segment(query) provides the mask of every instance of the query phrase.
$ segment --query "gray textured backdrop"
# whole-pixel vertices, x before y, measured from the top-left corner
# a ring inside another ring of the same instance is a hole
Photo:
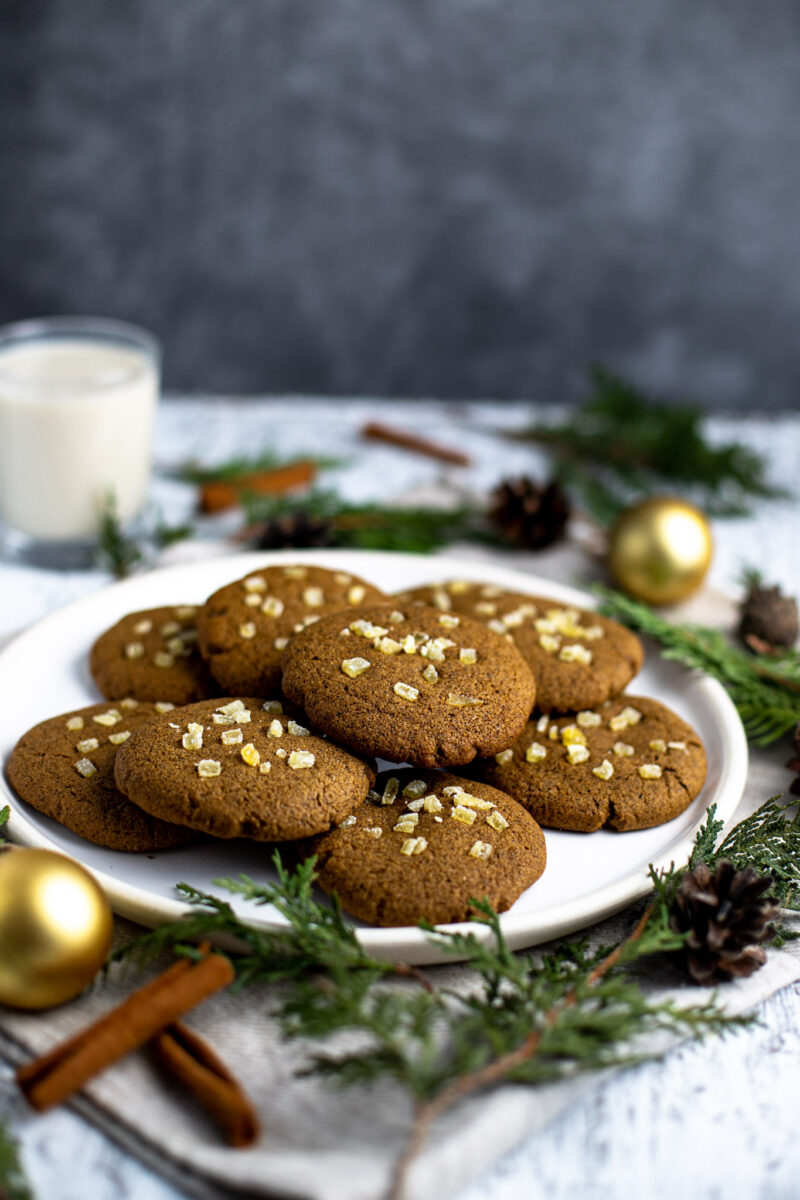
[[[800,4],[793,0],[400,0],[26,0],[3,0],[0,21],[0,320],[61,310],[112,313],[151,325],[168,344],[168,383],[175,388],[563,397],[580,395],[585,365],[598,359],[658,388],[692,393],[723,405],[796,405],[800,394]]]

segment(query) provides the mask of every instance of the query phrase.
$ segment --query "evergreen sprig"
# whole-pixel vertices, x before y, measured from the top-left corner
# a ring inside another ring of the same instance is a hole
[[[110,493],[102,510],[97,545],[97,556],[98,564],[117,578],[126,578],[132,571],[150,558],[155,550],[160,550],[192,537],[196,530],[195,525],[189,521],[172,525],[166,522],[158,509],[149,522],[149,528],[137,536],[125,531],[119,520],[114,495]]]
[[[532,1084],[641,1060],[643,1036],[656,1030],[697,1039],[749,1023],[750,1017],[729,1017],[713,998],[695,1007],[650,998],[639,983],[638,966],[644,958],[680,951],[686,938],[671,927],[671,909],[684,869],[652,870],[653,896],[628,936],[611,944],[593,945],[586,938],[562,941],[544,951],[512,953],[504,938],[500,918],[485,899],[473,901],[474,919],[488,929],[492,937],[422,926],[441,951],[464,960],[475,974],[475,987],[463,994],[437,985],[417,968],[377,960],[363,950],[337,903],[321,903],[314,892],[314,859],[288,871],[275,852],[276,882],[260,884],[246,875],[214,883],[259,905],[273,905],[285,924],[259,929],[237,915],[226,901],[181,883],[180,892],[194,907],[187,917],[146,934],[116,953],[115,959],[145,962],[164,951],[195,954],[191,941],[212,935],[229,944],[239,987],[258,982],[283,983],[276,1015],[286,1035],[324,1041],[347,1029],[365,1035],[358,1050],[314,1052],[307,1070],[344,1085],[364,1085],[391,1078],[415,1098],[415,1117],[407,1147],[396,1167],[393,1195],[399,1198],[407,1169],[436,1118],[463,1098],[507,1080]],[[785,908],[800,909],[800,818],[772,798],[720,840],[722,826],[712,805],[697,835],[687,869],[727,858],[740,870],[749,865],[773,875],[776,896]]]
[[[407,1167],[437,1117],[466,1096],[508,1080],[536,1084],[590,1070],[631,1064],[642,1060],[641,1037],[656,1030],[697,1038],[745,1025],[750,1018],[727,1016],[714,998],[694,1007],[649,999],[630,970],[643,957],[680,949],[685,937],[671,930],[665,903],[648,907],[627,939],[597,949],[584,940],[562,942],[546,953],[512,954],[504,938],[499,918],[486,901],[474,901],[475,917],[490,926],[492,937],[427,930],[443,951],[463,959],[476,972],[476,988],[466,995],[435,986],[425,974],[413,967],[376,960],[363,951],[335,903],[330,909],[313,896],[314,864],[310,859],[289,873],[275,854],[278,882],[261,885],[246,877],[214,882],[260,904],[273,904],[289,924],[276,929],[256,929],[237,916],[225,901],[181,884],[181,893],[197,907],[188,917],[145,935],[115,953],[115,959],[145,962],[162,952],[197,953],[186,939],[215,936],[238,948],[231,952],[239,987],[255,982],[283,982],[276,1016],[287,1036],[326,1040],[347,1029],[365,1036],[364,1048],[347,1052],[312,1054],[305,1073],[321,1075],[342,1086],[371,1084],[388,1078],[408,1090],[415,1102],[415,1117],[407,1149],[398,1162],[392,1196],[400,1198]],[[420,986],[384,986],[390,977]]]
[[[311,462],[320,470],[340,468],[343,464],[343,460],[334,458],[306,455],[285,458],[268,449],[251,456],[236,456],[212,465],[203,465],[195,461],[189,461],[171,472],[167,472],[186,482],[200,485],[212,482],[234,482],[243,476],[265,472],[293,465],[300,461]]]
[[[33,1195],[23,1170],[21,1163],[17,1144],[0,1123],[0,1197],[4,1200],[34,1200]]]
[[[771,893],[783,909],[800,912],[800,812],[794,804],[782,805],[779,797],[773,797],[732,829],[715,850],[713,862],[725,858],[740,870],[749,864],[760,874],[769,874],[773,880]]]
[[[597,366],[590,373],[591,394],[586,402],[570,416],[569,421],[559,425],[537,424],[515,436],[548,447],[562,482],[579,493],[587,509],[605,525],[637,497],[665,487],[692,488],[697,500],[714,516],[746,515],[749,500],[787,495],[767,482],[764,460],[748,447],[737,442],[714,446],[703,432],[703,411],[694,405],[656,401],[631,383]]]
[[[717,804],[711,804],[706,811],[706,819],[697,831],[687,865],[687,870],[692,870],[702,862],[709,866],[713,865],[720,857],[717,851],[720,836],[724,827],[724,822],[716,817]],[[672,869],[668,872],[660,873],[659,878],[668,879],[674,877],[676,873]],[[752,818],[745,818],[739,825],[745,826]],[[753,847],[758,846],[757,839],[750,839]],[[775,804],[773,798],[766,802],[767,806]],[[651,879],[656,875],[651,868]],[[742,862],[741,866],[747,865]]]
[[[144,557],[142,550],[136,539],[124,531],[119,519],[116,498],[113,492],[109,492],[101,512],[98,534],[97,555],[99,565],[120,579],[128,576],[135,567],[141,563]]]
[[[409,507],[383,504],[379,502],[347,503],[334,491],[317,489],[301,498],[265,496],[246,492],[242,498],[246,524],[256,530],[258,526],[285,516],[296,516],[299,512],[308,517],[319,518],[329,525],[332,545],[345,548],[374,549],[426,553],[453,542],[468,541],[499,545],[505,544],[499,534],[493,530],[482,507],[472,504],[447,509],[432,507]]]
[[[193,537],[196,531],[196,527],[193,522],[187,521],[174,524],[170,524],[164,520],[163,515],[159,512],[154,526],[152,536],[155,546],[159,549],[163,549]]]
[[[314,859],[308,859],[293,870],[286,869],[277,850],[273,857],[277,878],[275,882],[259,885],[244,875],[236,879],[217,879],[215,884],[235,894],[243,895],[258,905],[272,905],[287,923],[273,928],[256,927],[238,918],[226,901],[184,883],[177,884],[178,893],[194,908],[191,913],[178,921],[165,924],[143,935],[114,953],[112,961],[133,959],[141,966],[164,952],[194,953],[190,943],[208,936],[234,939],[238,947],[233,959],[237,972],[237,986],[302,979],[308,972],[325,970],[329,964],[352,970],[366,969],[381,976],[396,971],[391,964],[378,962],[364,953],[351,926],[335,902],[330,907],[320,904],[314,892]]]
[[[600,612],[659,642],[664,657],[702,671],[717,679],[727,690],[740,715],[748,737],[758,746],[767,746],[794,730],[800,720],[800,652],[792,651],[780,657],[754,655],[731,644],[720,631],[693,624],[673,624],[647,606],[620,593],[598,586],[595,591],[601,599]]]
[[[780,796],[773,796],[721,838],[723,822],[716,818],[716,804],[709,807],[704,825],[698,830],[686,870],[694,870],[701,862],[711,867],[724,860],[730,862],[738,872],[750,866],[760,875],[769,875],[772,879],[770,895],[784,911],[800,912],[800,811],[794,803],[782,804]],[[668,913],[684,872],[673,869],[657,873],[651,866],[650,875],[654,890],[655,903],[663,913]],[[779,925],[775,931],[775,941],[782,942],[796,935]]]

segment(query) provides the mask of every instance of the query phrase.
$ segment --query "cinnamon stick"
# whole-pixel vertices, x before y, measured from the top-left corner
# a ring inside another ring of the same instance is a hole
[[[63,1102],[92,1078],[133,1050],[138,1048],[187,1011],[233,981],[235,974],[229,959],[218,953],[210,953],[204,945],[205,956],[198,961],[183,959],[154,980],[133,993],[122,1003],[79,1034],[18,1070],[15,1078],[31,1107],[41,1112]]]
[[[225,1064],[206,1041],[191,1029],[180,1022],[175,1022],[157,1034],[151,1043],[158,1063],[187,1088],[221,1128],[229,1144],[238,1148],[246,1147],[256,1140],[260,1132],[257,1115],[249,1098]]]
[[[465,467],[471,465],[471,459],[465,453],[439,444],[414,434],[378,423],[370,422],[363,427],[362,434],[367,439],[381,442],[444,462]]]
[[[218,513],[237,506],[243,492],[253,492],[259,494],[282,494],[298,487],[308,486],[316,477],[317,465],[309,460],[300,460],[283,466],[267,470],[244,473],[231,479],[209,481],[201,485],[199,499],[199,509],[206,514]]]

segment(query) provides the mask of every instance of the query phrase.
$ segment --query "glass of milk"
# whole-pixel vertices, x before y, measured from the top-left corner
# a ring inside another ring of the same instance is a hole
[[[0,537],[5,555],[52,567],[79,567],[89,565],[93,559],[102,512],[112,496],[121,525],[130,526],[145,505],[151,473],[153,428],[160,381],[160,345],[148,331],[122,322],[88,317],[54,317],[17,323],[0,328]]]

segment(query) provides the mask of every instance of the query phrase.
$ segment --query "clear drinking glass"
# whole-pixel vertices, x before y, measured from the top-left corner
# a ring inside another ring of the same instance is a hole
[[[160,385],[160,345],[152,334],[132,324],[91,317],[52,317],[21,322],[0,328],[0,541],[4,555],[40,565],[77,568],[89,565],[93,559],[101,514],[112,495],[121,524],[128,527],[140,513],[146,501],[151,476],[153,426]]]

